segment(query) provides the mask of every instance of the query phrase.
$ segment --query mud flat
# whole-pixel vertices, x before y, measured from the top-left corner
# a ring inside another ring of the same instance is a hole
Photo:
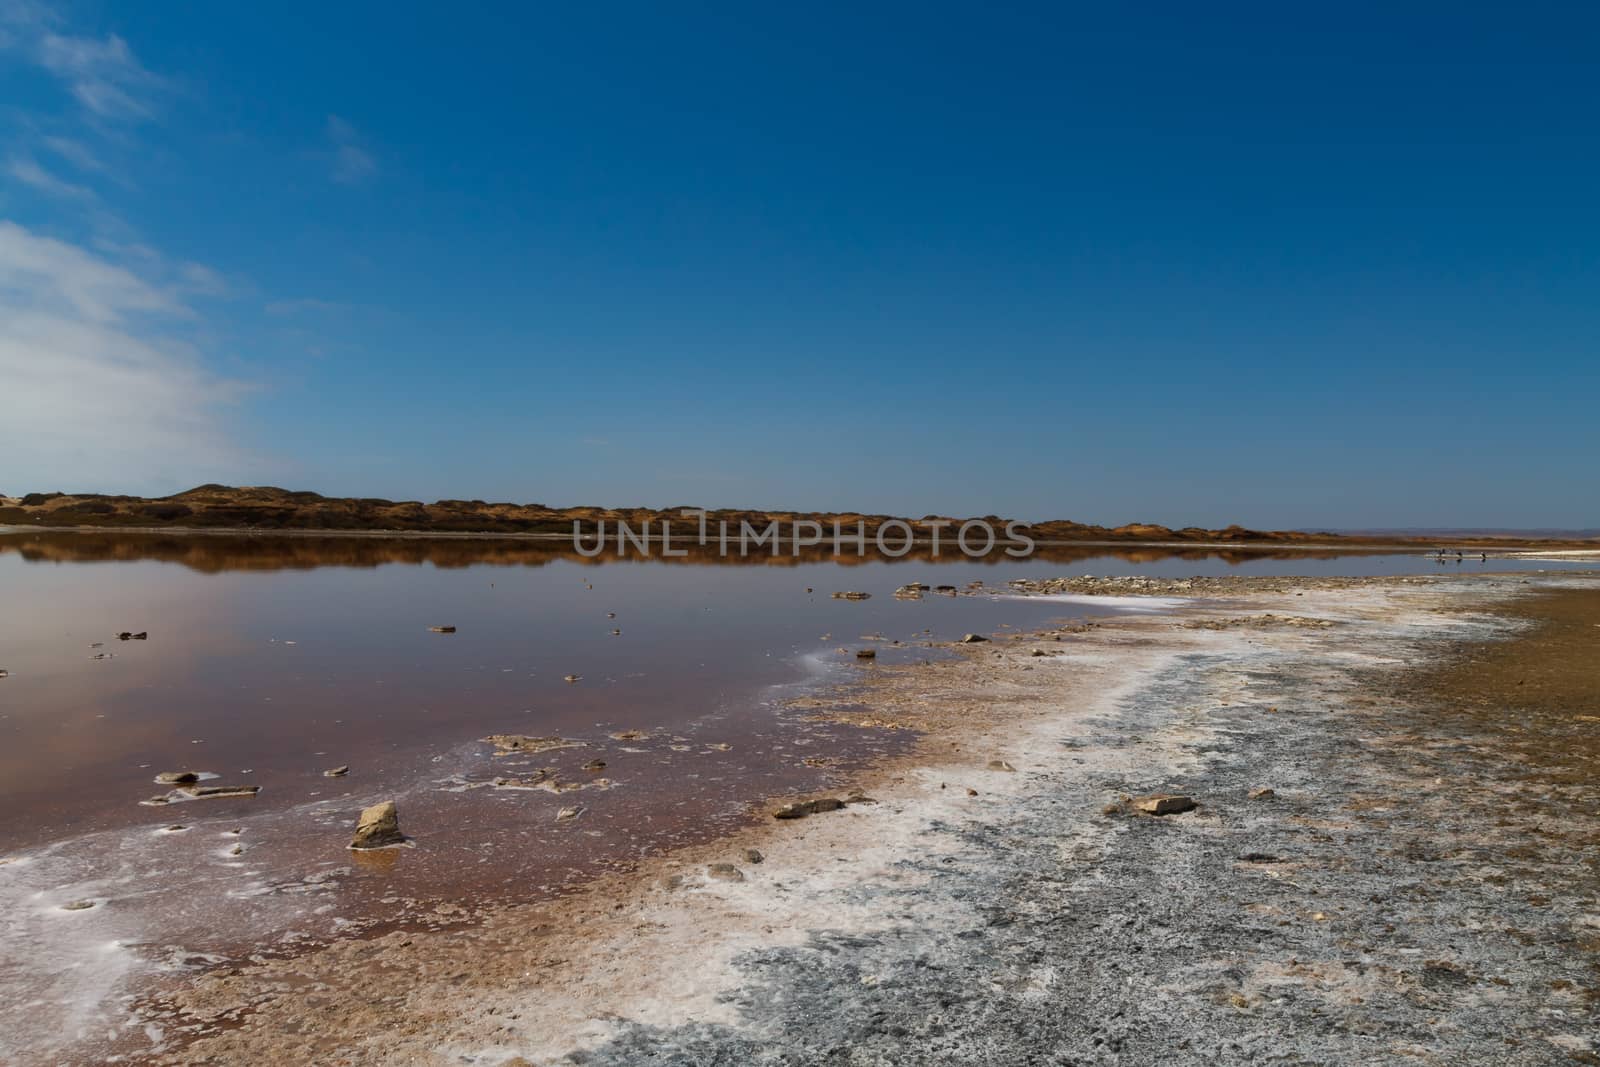
[[[922,732],[914,752],[827,795],[855,801],[799,819],[767,820],[712,845],[680,850],[547,905],[498,908],[467,929],[398,932],[205,975],[140,1006],[153,1062],[225,1064],[1269,1063],[1600,1064],[1600,812],[1594,788],[1600,718],[1600,579],[1516,576],[1465,579],[1281,580],[1132,589],[1080,579],[1056,594],[1163,596],[1156,611],[959,646],[945,662],[874,668],[864,690],[812,702],[811,714]],[[1196,809],[1161,817],[1139,814],[1122,798],[1159,792],[1193,796]]]

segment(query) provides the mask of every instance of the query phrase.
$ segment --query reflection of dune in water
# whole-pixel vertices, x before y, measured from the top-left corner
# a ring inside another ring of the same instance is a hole
[[[153,561],[177,564],[199,572],[309,570],[324,567],[372,568],[390,564],[455,568],[477,565],[538,567],[559,561],[591,565],[646,562],[670,564],[784,567],[829,562],[844,566],[879,563],[1013,565],[1023,561],[998,550],[982,558],[969,558],[947,544],[936,554],[929,545],[919,545],[903,556],[890,556],[871,549],[859,555],[852,544],[837,553],[827,545],[781,545],[777,554],[765,547],[753,549],[749,555],[721,554],[717,546],[675,541],[672,549],[686,555],[662,556],[659,544],[646,555],[633,548],[621,552],[612,543],[597,557],[577,552],[570,539],[385,537],[368,535],[275,535],[196,533],[181,534],[71,531],[21,531],[0,535],[0,553],[15,553],[27,562],[74,563]],[[1330,559],[1359,554],[1346,549],[1235,548],[1038,544],[1027,560],[1069,564],[1094,559],[1112,559],[1136,565],[1168,560],[1219,561],[1231,566],[1264,559]]]

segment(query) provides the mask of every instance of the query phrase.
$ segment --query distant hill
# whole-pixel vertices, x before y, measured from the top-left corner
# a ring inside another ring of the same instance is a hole
[[[233,487],[209,484],[163,498],[99,494],[33,493],[18,497],[0,497],[0,524],[28,527],[177,528],[212,530],[434,533],[438,534],[571,535],[575,521],[591,532],[598,522],[627,522],[635,531],[670,518],[678,537],[690,532],[693,522],[680,516],[680,509],[623,509],[594,506],[555,509],[536,503],[487,502],[482,500],[394,501],[377,498],[344,498],[271,487]],[[1139,523],[1110,527],[1056,520],[1019,525],[1020,532],[1037,541],[1065,543],[1089,541],[1307,545],[1377,539],[1377,533],[1341,536],[1303,531],[1262,531],[1232,525],[1224,529],[1181,528]],[[734,531],[742,521],[760,528],[777,519],[786,530],[796,520],[818,521],[827,533],[836,521],[849,534],[861,523],[870,535],[890,521],[906,522],[920,538],[930,538],[937,524],[944,524],[943,538],[951,539],[963,519],[938,516],[904,519],[878,514],[788,512],[724,509],[707,512],[711,531],[725,520]],[[1428,538],[1402,532],[1380,535],[1383,542],[1409,544]],[[1000,532],[1008,521],[998,516],[981,516]]]
[[[1504,538],[1519,540],[1549,540],[1576,541],[1600,539],[1600,528],[1587,529],[1531,528],[1445,528],[1414,527],[1410,528],[1376,528],[1338,529],[1322,531],[1350,537],[1370,537],[1419,539]]]

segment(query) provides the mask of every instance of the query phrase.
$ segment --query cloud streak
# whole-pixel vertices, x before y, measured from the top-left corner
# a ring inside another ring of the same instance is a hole
[[[54,197],[86,203],[98,200],[97,194],[87,187],[69,182],[48,171],[33,158],[26,156],[12,156],[7,165],[7,172],[18,181]]]
[[[46,33],[38,43],[38,57],[42,66],[61,79],[82,106],[101,119],[138,120],[152,117],[154,110],[149,97],[163,86],[163,80],[142,66],[124,39],[114,35],[101,39]]]
[[[376,159],[362,146],[360,136],[353,125],[336,115],[329,115],[326,123],[327,135],[334,149],[333,180],[341,184],[353,185],[362,183],[373,175],[377,169]]]
[[[252,461],[236,447],[224,421],[250,386],[209,372],[198,350],[182,337],[200,318],[183,298],[195,281],[190,265],[180,269],[174,283],[166,284],[76,245],[34,233],[15,223],[0,221],[0,381],[4,381],[4,417],[0,419],[0,475],[8,492],[45,488],[90,489],[112,487],[166,492],[175,484],[236,476]]]

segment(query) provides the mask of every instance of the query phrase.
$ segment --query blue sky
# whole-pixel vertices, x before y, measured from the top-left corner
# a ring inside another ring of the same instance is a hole
[[[1093,6],[751,5],[68,4],[0,3],[0,489],[166,492],[210,480],[400,498],[474,497],[565,504],[712,505],[1264,525],[1599,525],[1600,367],[1600,77],[1592,60],[1600,14],[1592,5]]]

